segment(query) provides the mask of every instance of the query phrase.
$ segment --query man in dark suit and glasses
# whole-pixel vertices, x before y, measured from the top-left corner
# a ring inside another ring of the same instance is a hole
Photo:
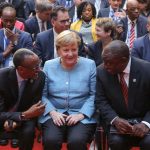
[[[102,118],[102,122],[104,123],[107,130],[108,140],[111,150],[128,150],[135,145],[139,145],[142,150],[150,150],[150,137],[149,133],[150,125],[150,71],[150,63],[133,57],[130,57],[129,53],[129,49],[127,45],[123,42],[118,40],[114,40],[105,47],[103,51],[102,56],[104,64],[97,68],[97,74],[96,97],[96,107],[99,111]]]
[[[27,49],[19,49],[14,55],[13,62],[15,67],[5,68],[0,70],[0,129],[4,131],[12,131],[17,130],[19,134],[19,150],[32,150],[34,139],[35,124],[36,118],[37,117],[43,113],[45,108],[45,104],[41,104],[40,99],[41,99],[42,91],[44,85],[45,79],[45,75],[41,70],[40,72],[39,64],[39,59],[37,55],[31,51]],[[24,87],[21,87],[21,86],[24,81]]]

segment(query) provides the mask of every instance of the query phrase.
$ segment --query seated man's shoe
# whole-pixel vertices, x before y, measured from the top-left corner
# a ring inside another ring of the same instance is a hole
[[[17,148],[19,145],[19,140],[17,139],[12,139],[11,142],[11,147],[13,148]]]
[[[8,140],[6,139],[0,139],[0,145],[2,146],[6,146],[8,144]]]

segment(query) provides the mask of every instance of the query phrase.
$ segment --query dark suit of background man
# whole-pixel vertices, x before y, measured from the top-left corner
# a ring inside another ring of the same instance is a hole
[[[68,12],[68,10],[62,6],[58,6],[54,8],[51,14],[51,21],[53,28],[46,31],[42,32],[38,34],[35,42],[34,51],[39,57],[42,61],[42,66],[44,65],[45,61],[58,57],[56,50],[55,41],[58,34],[65,30],[68,30],[70,27],[70,20]],[[83,53],[84,49],[82,37],[81,39],[81,43],[79,47],[79,55],[81,56],[85,55]],[[81,37],[81,33],[80,36]]]
[[[150,150],[150,135],[146,135],[149,131],[150,127],[150,71],[150,63],[133,57],[130,57],[129,52],[129,48],[125,43],[121,41],[115,40],[106,46],[103,51],[102,56],[104,64],[98,67],[97,71],[96,102],[96,107],[99,111],[102,117],[102,120],[107,130],[108,136],[109,145],[112,150],[129,150],[134,144],[139,145],[142,150]],[[112,127],[116,130],[109,130],[109,128],[112,129]]]
[[[4,68],[0,70],[0,129],[3,130],[10,131],[17,130],[19,133],[19,150],[32,150],[34,140],[34,136],[35,124],[36,117],[42,114],[45,108],[45,105],[40,102],[42,91],[44,84],[45,80],[45,76],[43,72],[41,70],[40,72],[39,64],[39,60],[38,56],[31,51],[27,49],[19,49],[14,55],[13,61],[15,67],[8,68]],[[12,122],[11,126],[7,123]],[[24,88],[22,87],[24,84]]]
[[[147,29],[149,33],[148,33],[143,36],[138,38],[134,41],[132,50],[131,52],[132,56],[134,56],[141,59],[146,60],[150,62],[150,15],[148,18]]]

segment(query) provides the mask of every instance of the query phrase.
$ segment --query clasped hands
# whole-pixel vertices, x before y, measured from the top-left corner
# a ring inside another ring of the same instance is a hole
[[[113,123],[113,125],[117,128],[118,132],[120,132],[122,134],[130,134],[134,136],[140,137],[144,137],[149,131],[148,125],[147,127],[144,123],[140,122],[142,123],[139,123],[132,125],[126,120],[121,118],[116,118]]]
[[[56,111],[52,111],[50,112],[50,116],[51,116],[53,121],[55,125],[60,126],[66,125],[69,126],[74,125],[81,120],[85,119],[84,118],[84,115],[80,113],[78,114],[74,114],[68,115],[61,113],[60,113]]]

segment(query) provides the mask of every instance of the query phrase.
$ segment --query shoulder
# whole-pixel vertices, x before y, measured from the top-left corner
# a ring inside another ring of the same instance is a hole
[[[44,40],[46,39],[43,39],[43,37],[47,37],[51,35],[53,35],[53,29],[48,29],[50,30],[47,30],[43,32],[37,34],[37,37],[42,37],[43,41]]]
[[[90,68],[95,68],[96,70],[95,62],[92,60],[87,58],[81,57],[79,57],[79,64],[81,67],[82,68],[83,66],[84,69],[88,68],[92,69]]]
[[[53,59],[52,59],[45,62],[43,70],[47,70],[49,68],[54,68],[58,66],[59,64],[60,66],[60,57],[57,58]]]

